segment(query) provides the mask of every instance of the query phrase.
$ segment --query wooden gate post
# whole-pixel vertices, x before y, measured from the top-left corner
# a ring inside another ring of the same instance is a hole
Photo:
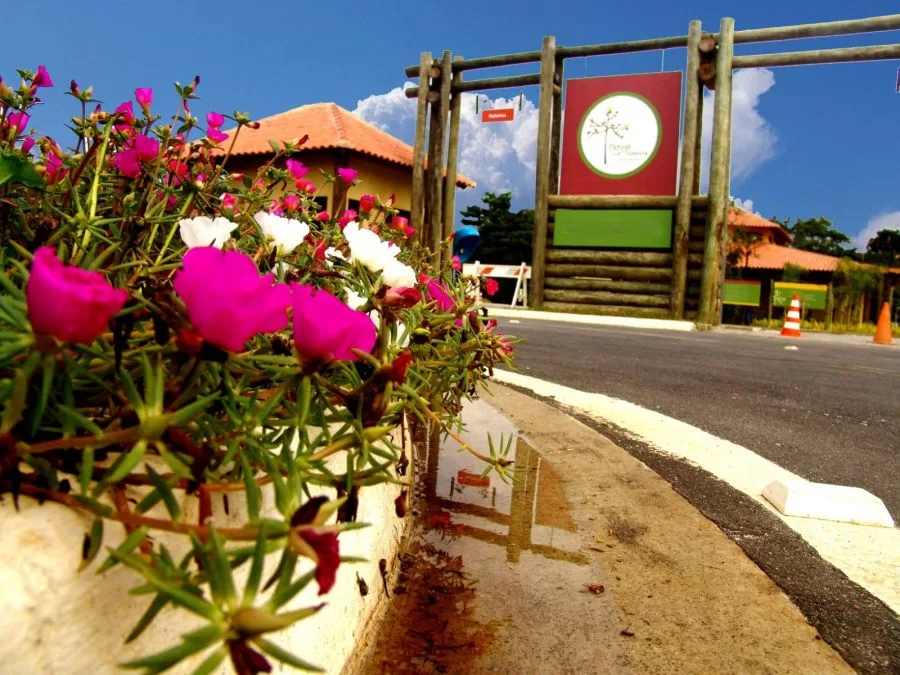
[[[458,157],[462,92],[451,93],[449,112],[449,134],[446,172],[444,180],[443,211],[443,240],[447,239],[453,235],[455,219],[455,204],[456,186],[458,171]],[[452,85],[457,86],[463,82],[463,71],[457,71],[452,77]],[[457,61],[462,60],[462,56],[457,56],[452,60]],[[444,74],[447,78],[452,67]]]
[[[538,133],[536,156],[536,177],[532,266],[531,304],[534,309],[541,309],[543,301],[548,220],[548,199],[550,187],[550,145],[554,91],[554,75],[556,60],[556,51],[555,36],[545,36],[542,43],[541,58]]]
[[[449,75],[451,68],[451,51],[444,51],[440,62],[435,62],[433,72],[440,86],[430,97],[430,117],[428,163],[426,174],[427,237],[423,237],[423,242],[431,248],[433,262],[439,270],[441,266],[441,247],[443,230],[441,221],[443,215],[442,204],[445,132],[451,91],[451,79]]]
[[[421,52],[420,59],[416,125],[414,141],[414,151],[411,193],[411,224],[416,230],[416,239],[420,242],[427,241],[422,230],[425,218],[425,167],[426,145],[426,132],[428,113],[428,100],[430,76],[432,57],[430,52]]]
[[[716,67],[715,96],[709,186],[709,203],[701,285],[700,322],[714,326],[720,322],[718,303],[720,280],[720,245],[725,246],[724,238],[727,234],[727,214],[729,194],[730,133],[731,129],[730,118],[732,91],[732,70],[734,27],[734,18],[722,18],[720,26]]]
[[[702,35],[701,24],[699,20],[690,21],[687,44],[686,83],[678,199],[673,240],[673,274],[671,292],[671,311],[673,319],[682,319],[684,315],[688,256],[688,246],[695,173],[695,146],[699,135],[700,95],[699,65],[700,61],[699,45]]]

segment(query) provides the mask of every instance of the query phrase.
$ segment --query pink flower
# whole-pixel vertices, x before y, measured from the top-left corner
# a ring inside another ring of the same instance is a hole
[[[28,154],[33,147],[35,143],[34,138],[29,136],[24,139],[21,146],[21,151]]]
[[[153,96],[153,92],[152,88],[137,88],[134,93],[136,100],[141,108],[147,114],[152,104]]]
[[[408,227],[409,223],[408,219],[402,216],[396,215],[392,217],[391,224],[394,228],[400,231],[404,231]]]
[[[288,324],[287,311],[291,303],[290,290],[286,285],[275,283],[273,274],[260,276],[256,265],[250,257],[238,251],[221,251],[214,247],[194,247],[187,252],[182,261],[182,268],[174,276],[174,289],[184,302],[188,316],[197,332],[212,344],[231,352],[241,352],[247,340],[256,335],[278,331]]]
[[[135,178],[140,175],[141,169],[138,157],[138,152],[133,148],[118,151],[115,157],[115,165],[119,172],[129,178]]]
[[[53,87],[54,85],[50,75],[45,66],[39,64],[36,74],[33,79],[32,85],[37,88],[42,87]]]
[[[222,132],[216,128],[212,127],[208,127],[207,132],[207,137],[211,140],[216,143],[221,143],[229,138],[228,134]]]
[[[330,214],[326,211],[320,211],[316,216],[316,220],[319,222],[326,222],[330,220]]]
[[[63,264],[56,256],[54,249],[50,247],[41,247],[35,252],[29,278],[25,290],[29,319],[36,334],[51,334],[63,342],[90,344],[105,330],[110,319],[122,309],[128,297],[127,290],[113,288],[101,273]]]
[[[62,180],[68,172],[68,169],[63,168],[61,159],[56,154],[49,154],[47,157],[45,167],[45,178],[50,185],[54,184]]]
[[[355,210],[351,209],[346,209],[338,220],[339,225],[342,231],[350,222],[357,220],[358,214]]]
[[[356,179],[358,174],[357,170],[350,168],[339,168],[337,171],[339,179],[347,185],[352,185]]]
[[[194,180],[194,184],[197,188],[201,189],[205,186],[206,180],[206,176],[205,172],[201,172],[196,176]]]
[[[288,171],[296,181],[302,178],[309,172],[309,168],[305,166],[302,162],[288,158],[286,161],[286,167]]]
[[[308,180],[304,178],[300,178],[295,181],[295,185],[298,190],[302,192],[306,192],[311,194],[315,192],[313,184]]]
[[[26,112],[13,112],[8,115],[7,119],[10,126],[14,131],[14,135],[22,134],[25,130],[29,121],[30,117]]]
[[[409,308],[421,301],[421,294],[418,289],[411,287],[391,287],[386,291],[383,302],[384,306]]]
[[[452,256],[452,269],[457,272],[462,272],[462,264],[460,260],[459,256]]]
[[[371,211],[374,207],[376,203],[376,196],[366,193],[360,197],[360,208],[363,213],[367,213]]]
[[[275,198],[270,203],[268,209],[268,213],[274,215],[281,216],[283,213],[282,205],[279,199]]]
[[[157,157],[159,150],[159,143],[157,140],[141,134],[135,136],[129,147],[133,147],[136,152],[139,159],[143,161],[150,161]]]
[[[188,173],[189,169],[188,165],[186,163],[172,159],[168,164],[167,167],[170,173],[170,179],[174,185],[178,186]]]
[[[490,297],[496,294],[499,289],[499,283],[493,278],[487,277],[484,282],[485,290],[485,294]]]
[[[410,226],[406,226],[404,230],[404,233],[407,238],[411,237],[416,234],[416,230],[414,227]]]
[[[229,193],[224,193],[221,197],[222,203],[222,207],[225,209],[234,209],[236,202],[235,196]]]
[[[118,131],[133,126],[136,120],[133,111],[133,105],[131,101],[127,101],[120,104],[113,113],[119,116],[115,126]]]
[[[212,112],[207,113],[206,118],[208,126],[214,129],[219,129],[223,125],[225,120],[224,116],[218,113],[210,111]]]
[[[293,212],[299,209],[301,204],[299,197],[295,194],[291,193],[284,197],[283,202],[283,206],[285,210],[289,212]]]
[[[426,296],[430,302],[434,302],[439,310],[443,312],[450,312],[454,310],[455,302],[450,296],[446,287],[444,284],[428,277],[425,274],[420,277],[420,283],[426,286]]]
[[[368,315],[350,308],[330,293],[310,286],[291,283],[293,302],[293,329],[296,348],[301,358],[309,360],[356,360],[360,358],[350,349],[355,348],[365,352],[370,352],[376,342],[376,329]]]

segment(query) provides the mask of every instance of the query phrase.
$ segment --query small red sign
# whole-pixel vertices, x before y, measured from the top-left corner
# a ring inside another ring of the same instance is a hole
[[[508,122],[514,120],[515,112],[514,108],[505,108],[501,109],[487,109],[482,111],[482,122]]]
[[[486,488],[490,486],[490,477],[472,473],[464,469],[460,469],[457,473],[457,482],[462,485],[473,487],[477,487]]]

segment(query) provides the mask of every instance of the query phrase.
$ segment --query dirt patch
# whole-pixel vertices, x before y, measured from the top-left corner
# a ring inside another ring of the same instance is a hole
[[[639,537],[647,532],[647,527],[628,518],[617,514],[608,516],[608,521],[609,533],[621,543],[634,543]]]

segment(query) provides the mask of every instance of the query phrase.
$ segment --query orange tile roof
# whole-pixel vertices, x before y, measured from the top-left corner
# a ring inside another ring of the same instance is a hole
[[[260,127],[254,130],[246,128],[239,134],[232,152],[232,156],[273,154],[268,140],[289,140],[295,142],[308,134],[308,140],[302,147],[302,151],[345,149],[408,167],[413,166],[413,147],[370,124],[334,103],[316,103],[302,106],[259,120]],[[462,188],[475,187],[475,182],[462,175],[457,175],[457,185]],[[230,137],[219,144],[223,149],[228,147],[233,129],[224,131]]]
[[[729,211],[728,218],[729,226],[733,228],[743,229],[764,230],[777,230],[776,238],[788,242],[793,240],[789,232],[780,224],[766,219],[762,217],[739,208],[732,207]]]
[[[839,264],[840,258],[823,254],[796,249],[769,243],[764,243],[753,247],[745,266],[751,269],[783,269],[786,263],[800,266],[809,271],[834,272]],[[740,266],[744,266],[743,260]]]

